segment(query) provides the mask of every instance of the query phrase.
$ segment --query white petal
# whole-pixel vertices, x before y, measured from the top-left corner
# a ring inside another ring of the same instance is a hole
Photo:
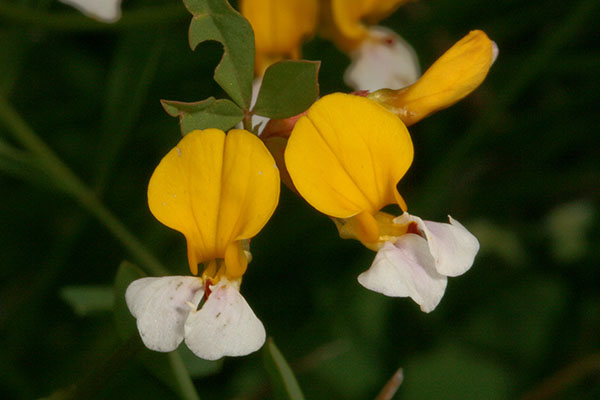
[[[352,62],[344,74],[344,82],[355,90],[365,90],[374,91],[382,88],[399,89],[414,83],[420,75],[420,69],[416,54],[410,45],[401,37],[391,30],[381,27],[371,27],[369,31],[370,37],[364,41],[361,45],[350,54]]]
[[[476,237],[469,232],[463,225],[449,216],[450,223],[441,223],[429,221],[423,221],[421,218],[404,213],[393,221],[399,223],[415,222],[423,233],[427,241],[431,253],[435,261],[437,272],[443,275],[450,276],[457,276],[463,274],[472,266],[475,256],[479,249],[479,243]]]
[[[421,310],[428,313],[435,308],[443,296],[447,283],[447,278],[437,273],[435,269],[435,262],[430,253],[426,240],[418,235],[414,234],[407,234],[400,237],[394,245],[387,241],[378,252],[370,268],[358,276],[358,282],[366,288],[393,297],[410,297],[420,306]]]
[[[257,115],[252,115],[251,120],[252,127],[259,126],[256,133],[260,134],[268,122],[269,118]],[[251,107],[255,107],[254,106],[257,100],[258,96],[262,83],[262,77],[257,77],[253,83],[252,92]]]
[[[261,348],[265,341],[266,335],[264,327],[240,293],[238,288],[232,283],[223,278],[212,288],[212,292],[201,309],[190,314],[185,324],[185,342],[192,352],[203,359],[215,360],[225,356],[240,356],[249,354]]]
[[[203,282],[200,278],[189,276],[167,276],[156,278],[142,278],[131,283],[126,292],[126,301],[130,311],[137,320],[137,326],[144,344],[150,349],[157,351],[166,352],[175,350],[184,338],[184,324],[192,308],[189,304],[198,305],[204,293]]]
[[[492,41],[492,64],[494,63],[497,58],[499,54],[499,49],[496,43]]]
[[[97,20],[108,23],[115,22],[121,17],[121,10],[120,8],[121,0],[58,0],[77,9],[85,15]]]

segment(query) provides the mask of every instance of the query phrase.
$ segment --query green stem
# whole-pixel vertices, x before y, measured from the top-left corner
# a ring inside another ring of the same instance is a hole
[[[473,123],[470,128],[450,150],[431,172],[424,182],[426,182],[419,196],[422,208],[430,211],[439,209],[444,201],[447,201],[448,194],[452,186],[447,183],[452,182],[458,171],[458,168],[463,166],[470,152],[484,141],[489,133],[489,127],[523,92],[540,73],[545,68],[549,65],[561,48],[567,44],[586,26],[585,22],[596,15],[592,10],[600,4],[595,0],[582,0],[553,33],[544,37],[536,50],[522,63],[520,68],[506,85],[493,99],[493,104],[484,111]]]
[[[257,133],[253,131],[252,122],[252,118],[253,112],[251,111],[244,110],[244,116],[242,121],[243,127],[243,129],[255,134]]]
[[[81,206],[92,214],[118,239],[145,271],[152,275],[167,275],[168,271],[144,246],[98,199],[92,191],[88,188],[73,173],[35,133],[12,107],[3,96],[0,96],[0,119],[19,142],[24,147],[37,157],[39,162],[44,168],[46,173],[54,179],[55,183],[79,202]]]
[[[115,23],[103,23],[92,19],[74,11],[56,12],[48,12],[26,6],[5,2],[0,2],[0,20],[17,25],[28,25],[32,27],[48,29],[58,31],[88,31],[111,30],[120,30],[171,23],[189,17],[189,13],[181,4],[173,5],[151,6],[123,12],[120,20]]]

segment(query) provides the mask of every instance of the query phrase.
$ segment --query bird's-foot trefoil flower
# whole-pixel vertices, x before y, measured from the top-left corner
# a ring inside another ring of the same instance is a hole
[[[241,0],[240,5],[241,14],[251,23],[254,32],[256,53],[255,64],[256,76],[261,77],[270,65],[285,59],[299,59],[301,55],[301,48],[303,40],[314,33],[318,18],[318,0]]]
[[[426,312],[432,311],[440,301],[445,291],[447,276],[458,276],[470,268],[479,247],[478,240],[458,222],[450,218],[450,224],[424,221],[407,213],[407,206],[397,189],[397,184],[410,167],[413,159],[413,145],[407,129],[400,119],[373,101],[363,97],[336,93],[322,98],[312,105],[305,116],[299,118],[289,138],[285,152],[285,163],[296,190],[312,206],[333,219],[342,237],[356,239],[378,253],[371,267],[359,277],[359,282],[367,288],[389,296],[410,297]],[[404,211],[398,218],[381,211],[382,207],[395,203]]]
[[[314,34],[318,19],[318,0],[242,0],[239,5],[241,13],[250,23],[253,29],[255,38],[255,78],[253,85],[251,108],[255,105],[265,72],[272,64],[284,60],[296,60],[301,58],[301,50],[304,39]],[[252,127],[260,133],[265,126],[269,119],[265,117],[253,114],[251,120]]]
[[[261,77],[270,65],[283,59],[300,59],[301,47],[304,39],[313,35],[317,28],[323,36],[333,41],[339,49],[347,53],[352,61],[344,76],[345,82],[355,90],[375,90],[383,87],[396,89],[411,85],[419,76],[420,70],[416,54],[410,45],[396,33],[389,29],[373,25],[390,15],[407,0],[288,0],[284,1],[272,0],[242,0],[240,6],[241,13],[250,21],[255,34],[256,56],[255,66],[256,76]]]
[[[327,0],[322,2],[320,31],[322,35],[332,40],[339,49],[347,53],[351,59],[351,63],[344,75],[344,82],[355,90],[366,90],[373,91],[384,87],[398,89],[414,83],[420,75],[420,68],[416,54],[412,47],[399,35],[390,29],[374,25],[393,13],[400,6],[409,1],[406,0]]]
[[[265,225],[277,205],[279,194],[279,174],[273,158],[260,140],[248,131],[233,129],[228,134],[216,129],[189,132],[162,160],[151,177],[148,189],[148,201],[151,212],[163,224],[182,233],[187,241],[189,267],[193,276],[171,276],[136,280],[127,288],[126,299],[130,311],[137,320],[137,326],[144,344],[151,349],[165,352],[175,350],[182,341],[199,357],[212,360],[227,356],[238,356],[248,354],[259,349],[265,341],[264,327],[240,293],[239,288],[250,258],[248,243]],[[199,275],[198,264],[205,266]]]
[[[413,85],[397,90],[390,87],[378,90],[367,96],[382,105],[402,119],[408,127],[435,112],[448,107],[462,99],[472,92],[482,83],[498,54],[498,47],[483,31],[474,30],[456,43],[437,60]]]
[[[102,22],[111,23],[115,22],[121,18],[121,0],[58,0],[77,9],[85,15]]]

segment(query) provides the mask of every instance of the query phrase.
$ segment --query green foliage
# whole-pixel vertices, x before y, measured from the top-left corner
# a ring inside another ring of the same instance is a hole
[[[457,343],[448,343],[408,362],[404,367],[405,377],[404,383],[400,389],[403,399],[410,400],[427,400],[431,399],[448,400],[452,399],[475,400],[483,399],[498,400],[510,398],[510,389],[513,378],[507,370],[479,355],[469,351]]]
[[[265,73],[256,103],[253,109],[254,113],[265,117],[281,119],[296,115],[306,110],[319,96],[318,79],[318,72],[321,62],[303,61],[281,61],[270,66]]]
[[[269,375],[275,396],[279,400],[304,400],[304,397],[292,370],[283,356],[275,344],[272,338],[268,338],[263,348],[263,362]]]
[[[86,316],[95,312],[104,311],[108,311],[112,309],[114,297],[112,287],[105,285],[82,285],[80,286],[68,286],[61,289],[60,294],[61,298],[68,304],[70,305],[75,313],[80,316]]]
[[[183,135],[197,129],[201,130],[209,128],[214,128],[226,131],[234,127],[237,123],[241,121],[244,115],[243,111],[231,101],[224,99],[216,100],[213,96],[202,101],[191,103],[187,103],[174,101],[162,100],[161,103],[168,114],[174,117],[179,117],[180,121],[180,128]]]
[[[199,44],[207,40],[215,40],[223,45],[223,58],[215,70],[214,79],[232,99],[236,104],[245,109],[249,109],[252,91],[252,84],[254,69],[254,36],[250,23],[229,5],[226,0],[184,0],[185,5],[193,16],[189,31],[189,42],[192,49],[196,48]]]

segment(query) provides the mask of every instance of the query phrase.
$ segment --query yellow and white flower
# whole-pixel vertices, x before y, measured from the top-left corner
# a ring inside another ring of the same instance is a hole
[[[148,190],[148,201],[151,212],[163,224],[182,233],[187,241],[189,267],[193,276],[171,276],[136,280],[127,288],[126,299],[130,311],[137,320],[137,326],[144,344],[151,349],[165,352],[175,350],[182,341],[199,357],[212,360],[227,356],[238,356],[248,354],[259,349],[265,341],[265,329],[239,291],[242,278],[249,262],[248,241],[260,231],[275,210],[279,195],[279,173],[272,157],[262,142],[250,132],[234,129],[227,134],[217,129],[189,132],[162,160],[152,175]],[[199,262],[205,266],[198,277]]]
[[[251,22],[255,35],[256,57],[256,77],[262,77],[268,66],[283,59],[300,59],[303,40],[311,36],[318,30],[325,37],[333,41],[339,49],[347,53],[352,61],[344,76],[345,82],[355,90],[376,90],[383,87],[397,89],[410,85],[418,78],[420,70],[415,52],[409,44],[391,29],[373,25],[392,14],[405,0],[289,0],[285,1],[271,0],[242,0],[240,6],[241,13]]]
[[[418,59],[414,50],[402,37],[392,30],[375,24],[389,16],[409,0],[323,0],[321,4],[321,34],[330,39],[343,51],[351,57],[351,63],[344,75],[345,83],[355,90],[366,90],[371,91],[383,88],[399,89],[414,83],[420,75],[420,69]]]
[[[374,101],[362,97],[337,93],[319,99],[296,124],[289,138],[285,152],[285,163],[296,190],[312,206],[333,219],[342,237],[358,239],[367,247],[378,252],[370,269],[358,276],[359,282],[367,288],[389,296],[410,297],[426,312],[433,311],[444,294],[448,276],[458,276],[469,269],[479,248],[478,240],[459,223],[451,218],[449,224],[426,221],[407,213],[407,205],[395,187],[411,165],[413,158],[413,145],[405,123]],[[405,212],[398,217],[380,211],[384,206],[395,203]]]

